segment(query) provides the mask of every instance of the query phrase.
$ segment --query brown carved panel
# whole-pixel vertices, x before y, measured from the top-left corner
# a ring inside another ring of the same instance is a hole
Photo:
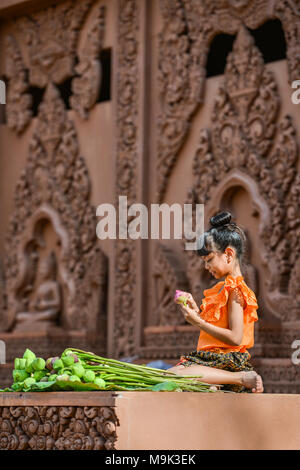
[[[28,293],[34,292],[37,273],[37,264],[45,246],[45,240],[43,236],[43,228],[46,222],[52,226],[57,238],[55,249],[60,279],[61,298],[59,305],[61,317],[59,324],[74,329],[85,328],[93,333],[100,312],[98,308],[103,308],[103,298],[106,286],[106,275],[107,265],[105,257],[97,246],[95,229],[96,223],[95,209],[89,204],[90,188],[90,181],[84,158],[80,155],[76,132],[72,121],[68,119],[64,105],[55,86],[50,84],[45,92],[44,99],[39,109],[37,125],[30,143],[28,160],[15,191],[15,210],[12,216],[7,237],[5,264],[7,307],[4,317],[6,321],[5,330],[11,329],[20,312],[21,320],[27,316],[30,321],[38,317],[33,313],[40,309],[36,306],[28,307]],[[50,273],[45,274],[40,283],[50,282]],[[45,288],[40,296],[45,304],[47,295]],[[51,278],[54,286],[59,284],[58,280]],[[37,289],[36,298],[41,290],[41,284]],[[48,292],[53,293],[53,287],[49,287]],[[49,308],[45,307],[45,312],[51,310],[49,302]]]
[[[280,0],[274,2],[267,0],[204,0],[200,2],[196,0],[160,0],[163,25],[160,35],[158,72],[161,101],[161,110],[158,123],[158,132],[157,187],[156,198],[157,202],[162,202],[170,175],[180,151],[188,134],[192,118],[199,106],[203,104],[203,93],[205,81],[207,56],[212,39],[219,33],[237,34],[242,25],[252,29],[257,28],[269,19],[277,18],[281,21],[285,36],[287,47],[287,59],[289,78],[290,83],[299,78],[300,17],[299,8],[294,1]]]

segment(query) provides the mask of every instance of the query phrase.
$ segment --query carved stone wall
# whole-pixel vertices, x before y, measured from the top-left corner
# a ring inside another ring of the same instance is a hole
[[[5,77],[7,81],[6,127],[15,149],[26,148],[23,169],[14,191],[3,262],[1,330],[7,334],[16,327],[16,319],[34,313],[35,295],[57,291],[55,312],[49,308],[42,312],[53,316],[52,325],[59,329],[83,331],[107,337],[107,354],[116,357],[139,354],[141,359],[164,358],[175,360],[183,353],[194,348],[199,332],[185,323],[173,302],[174,289],[191,290],[197,302],[201,301],[202,291],[214,283],[192,252],[185,252],[183,243],[154,242],[119,238],[112,240],[106,256],[96,240],[96,211],[91,199],[100,183],[91,183],[95,161],[102,158],[102,147],[80,146],[80,132],[104,133],[96,121],[100,115],[97,97],[104,76],[100,57],[109,25],[112,30],[112,106],[104,112],[112,136],[108,160],[112,170],[106,187],[111,187],[115,206],[119,207],[119,196],[127,196],[127,205],[175,200],[184,185],[183,203],[204,203],[206,221],[218,208],[229,208],[234,195],[242,189],[250,201],[247,210],[257,233],[250,226],[248,236],[251,247],[245,279],[258,295],[260,309],[253,355],[260,360],[262,375],[269,365],[262,360],[288,359],[290,343],[300,335],[299,317],[300,301],[299,283],[300,259],[298,203],[300,190],[297,113],[288,111],[290,96],[284,88],[299,78],[299,5],[291,0],[123,0],[78,0],[61,2],[22,16],[7,24]],[[281,64],[266,64],[250,32],[272,19],[280,20],[286,40],[286,85],[278,76]],[[233,48],[226,60],[226,68],[223,77],[206,79],[207,60],[212,41],[220,33],[235,35]],[[281,364],[280,372],[286,391],[295,391],[300,382],[294,365],[292,374]],[[48,256],[56,267],[55,275],[43,285],[38,275],[39,266]],[[40,89],[41,102],[35,111],[34,90]],[[209,84],[215,93],[207,97],[206,88]],[[276,390],[270,375],[270,387],[267,391]],[[3,191],[9,202],[7,186]],[[23,327],[21,322],[17,328],[19,334]],[[68,100],[64,90],[69,87]],[[11,157],[18,159],[17,150]]]
[[[87,119],[97,100],[103,75],[100,62],[100,57],[105,31],[105,7],[101,2],[76,0],[68,1],[16,18],[9,26],[9,32],[5,38],[6,53],[5,73],[8,91],[7,95],[6,126],[20,137],[29,125],[34,128],[28,147],[25,165],[15,188],[12,212],[6,235],[5,254],[3,262],[3,307],[0,317],[0,331],[13,332],[44,332],[46,336],[49,328],[59,328],[64,330],[85,332],[90,341],[102,342],[101,350],[106,347],[106,326],[108,259],[99,246],[96,234],[96,209],[91,202],[91,181],[83,149],[80,144],[74,118],[69,114],[68,107],[75,111],[81,119]],[[33,122],[32,86],[44,91]],[[67,80],[70,84],[71,91],[68,103],[64,101]]]

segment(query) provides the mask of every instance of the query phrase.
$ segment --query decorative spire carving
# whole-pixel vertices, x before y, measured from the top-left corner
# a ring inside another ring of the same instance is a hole
[[[50,83],[47,87],[43,101],[39,107],[36,129],[30,142],[28,159],[15,190],[15,209],[10,221],[6,245],[5,268],[7,294],[6,329],[11,328],[18,305],[22,299],[22,286],[26,287],[30,271],[26,254],[30,245],[38,247],[40,243],[35,227],[43,219],[49,220],[60,242],[61,248],[58,266],[65,293],[63,324],[74,329],[86,328],[96,333],[95,329],[106,286],[107,261],[97,245],[95,208],[89,203],[90,187],[90,180],[84,159],[80,156],[78,140],[73,123],[69,119],[63,102],[55,86]]]

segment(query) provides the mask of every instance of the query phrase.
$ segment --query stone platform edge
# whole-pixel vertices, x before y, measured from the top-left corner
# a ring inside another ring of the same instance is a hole
[[[0,448],[36,449],[133,450],[300,450],[300,394],[243,394],[180,392],[96,392],[0,392],[0,423],[1,433]]]

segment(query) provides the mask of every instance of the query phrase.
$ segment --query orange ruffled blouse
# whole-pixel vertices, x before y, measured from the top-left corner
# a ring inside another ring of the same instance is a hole
[[[228,315],[228,308],[227,304],[229,293],[232,289],[238,288],[244,299],[244,332],[242,341],[239,346],[232,346],[221,341],[201,330],[197,346],[197,350],[207,350],[220,353],[233,352],[245,352],[254,345],[254,322],[258,320],[257,312],[258,306],[256,297],[254,293],[246,284],[242,275],[235,278],[231,275],[227,275],[224,281],[219,282],[211,288],[203,291],[204,297],[200,309],[200,315],[202,319],[219,327],[225,328],[229,328]]]

